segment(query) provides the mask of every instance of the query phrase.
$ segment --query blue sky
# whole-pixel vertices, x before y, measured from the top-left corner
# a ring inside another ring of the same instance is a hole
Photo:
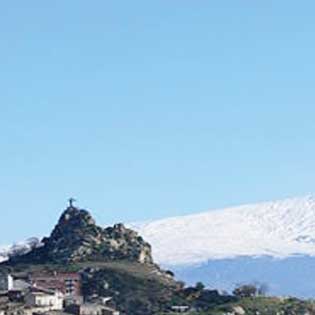
[[[91,209],[99,222],[136,221],[190,213],[220,207],[307,194],[314,191],[315,115],[314,75],[315,71],[314,18],[315,2],[306,0],[301,4],[294,1],[188,1],[184,0],[160,1],[8,1],[0,5],[0,57],[1,61],[0,84],[0,148],[1,158],[0,194],[1,200],[0,245],[31,236],[47,234],[66,205],[66,198],[76,196],[81,207]]]

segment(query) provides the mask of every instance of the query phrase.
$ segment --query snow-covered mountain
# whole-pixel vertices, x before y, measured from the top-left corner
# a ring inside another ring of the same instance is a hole
[[[186,265],[206,262],[210,259],[219,259],[243,256],[261,256],[265,255],[280,258],[299,254],[306,255],[315,255],[315,197],[309,196],[304,198],[298,198],[236,207],[219,210],[214,210],[196,214],[159,220],[134,226],[144,238],[150,242],[153,248],[156,261],[165,265]]]
[[[315,196],[308,196],[303,198],[296,198],[209,211],[198,214],[170,218],[139,224],[132,225],[152,246],[155,260],[163,266],[174,270],[179,278],[189,282],[202,281],[211,286],[229,290],[238,283],[249,282],[266,282],[270,285],[272,293],[283,294],[295,294],[301,296],[315,296],[315,281],[309,281],[315,278]],[[314,265],[314,276],[312,271]]]
[[[0,262],[2,262],[8,260],[10,256],[22,255],[27,253],[33,249],[34,248],[41,246],[41,245],[40,241],[36,238],[30,238],[26,240],[26,241],[13,244],[14,245],[0,247]]]

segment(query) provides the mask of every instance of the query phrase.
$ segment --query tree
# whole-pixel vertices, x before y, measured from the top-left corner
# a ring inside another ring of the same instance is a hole
[[[199,291],[203,291],[205,289],[205,285],[201,282],[197,282],[195,286],[195,288]]]
[[[175,274],[170,270],[168,270],[164,272],[169,276],[173,278],[174,276],[175,278]]]
[[[246,284],[248,285],[242,285],[234,289],[233,293],[235,296],[243,298],[244,297],[253,297],[257,295],[258,294],[258,290],[256,286],[251,284]]]

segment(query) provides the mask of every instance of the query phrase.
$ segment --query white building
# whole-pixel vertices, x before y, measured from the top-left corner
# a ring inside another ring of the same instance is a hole
[[[47,311],[56,310],[62,310],[63,308],[64,295],[60,292],[58,292],[47,290],[37,288],[33,288],[26,294],[25,298],[25,302],[26,306],[31,307],[36,307],[43,308]]]
[[[12,276],[8,273],[0,273],[0,291],[11,291],[13,288],[14,284],[14,280]]]

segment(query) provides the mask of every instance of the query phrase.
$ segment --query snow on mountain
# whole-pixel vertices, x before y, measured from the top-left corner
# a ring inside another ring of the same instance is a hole
[[[7,261],[10,257],[20,255],[26,254],[34,248],[41,246],[41,242],[36,238],[30,238],[23,242],[16,243],[10,246],[4,246],[0,247],[0,262]]]
[[[231,292],[236,286],[242,283],[262,283],[267,284],[270,294],[295,296],[312,299],[315,295],[315,282],[309,279],[314,279],[315,251],[315,196],[309,196],[302,198],[296,198],[209,211],[198,214],[170,218],[132,225],[152,246],[154,259],[165,268],[171,269],[175,274],[177,278],[191,285],[201,280],[206,286]]]
[[[9,252],[9,247],[7,246],[1,246],[0,249],[0,263],[4,261],[8,260],[9,255],[8,250]]]
[[[173,266],[201,264],[211,260],[247,256],[267,256],[282,258],[298,255],[315,256],[315,197],[309,196],[302,198],[296,198],[264,203],[247,205],[225,209],[208,211],[203,213],[164,219],[141,224],[135,224],[131,225],[152,245],[154,258],[159,263],[165,266]]]

